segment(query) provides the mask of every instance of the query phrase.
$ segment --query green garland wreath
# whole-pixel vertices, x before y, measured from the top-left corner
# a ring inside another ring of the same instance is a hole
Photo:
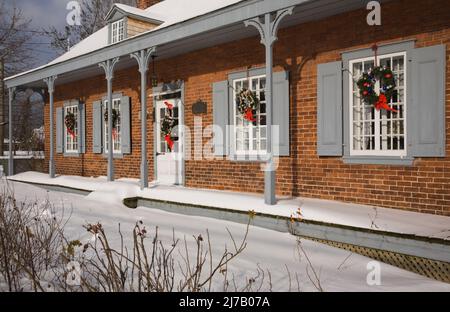
[[[113,124],[112,128],[115,129],[117,128],[118,123],[120,116],[120,114],[117,109],[112,109],[112,124]],[[108,109],[106,109],[104,115],[104,121],[107,122],[108,122]]]
[[[75,115],[71,112],[67,112],[64,120],[65,124],[65,125],[67,129],[70,134],[74,133],[76,122]]]
[[[239,113],[243,115],[245,119],[249,120],[250,121],[254,121],[253,111],[255,111],[258,109],[260,102],[257,96],[256,92],[243,88],[236,96],[236,103]]]
[[[394,75],[390,68],[379,66],[367,72],[364,72],[358,81],[357,80],[357,85],[359,89],[362,100],[367,104],[376,105],[379,100],[380,96],[376,93],[375,86],[376,81],[379,80],[380,82],[381,92],[386,98],[388,103],[391,100],[395,92],[396,85]]]
[[[167,115],[166,115],[162,121],[161,124],[161,132],[162,132],[164,136],[169,135],[173,134],[172,133],[173,128],[176,126],[176,120],[171,117]]]

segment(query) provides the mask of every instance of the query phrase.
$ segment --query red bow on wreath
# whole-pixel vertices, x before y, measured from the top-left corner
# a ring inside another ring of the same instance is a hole
[[[256,120],[256,118],[254,117],[252,108],[248,108],[245,112],[244,118],[249,121],[251,122],[255,122]]]
[[[73,139],[75,139],[75,135],[76,136],[74,132],[75,131],[70,130],[72,129],[67,128],[67,131],[72,138]]]
[[[378,110],[383,109],[389,111],[391,111],[395,113],[397,113],[399,112],[388,105],[387,97],[385,95],[381,93],[379,96],[378,100],[375,104],[375,108]]]
[[[173,109],[173,105],[166,101],[163,103],[167,106],[168,110],[172,110]]]
[[[166,141],[170,151],[172,151],[173,150],[174,142],[172,139],[171,135],[170,134],[166,134],[168,135],[165,135],[165,141]]]

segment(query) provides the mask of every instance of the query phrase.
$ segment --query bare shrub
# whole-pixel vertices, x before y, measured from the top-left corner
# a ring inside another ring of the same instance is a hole
[[[213,256],[211,239],[208,230],[205,238],[200,235],[193,236],[192,240],[176,240],[174,230],[172,241],[165,245],[159,237],[158,227],[155,228],[153,235],[149,234],[142,221],[137,222],[132,233],[132,242],[127,245],[119,223],[118,234],[120,238],[120,245],[116,250],[112,245],[101,223],[87,224],[85,228],[94,238],[84,244],[78,240],[69,240],[64,233],[64,227],[70,217],[64,219],[64,213],[57,213],[49,201],[28,203],[19,202],[15,199],[13,190],[6,184],[0,197],[0,290],[13,291],[63,291],[122,292],[126,291],[165,292],[175,291],[196,292],[213,290],[213,279],[222,279],[223,290],[248,291],[260,289],[264,281],[264,271],[258,268],[256,277],[247,278],[247,284],[237,288],[234,277],[228,274],[228,264],[245,250],[249,227],[248,223],[243,239],[237,242],[228,230],[232,248],[226,248],[217,258]],[[79,283],[73,284],[71,278],[73,272],[72,263],[79,264]],[[189,247],[193,242],[194,248]]]
[[[6,186],[0,197],[0,275],[8,291],[21,291],[26,290],[45,291],[52,270],[60,261],[58,256],[62,243],[61,229],[63,220],[57,218],[51,205],[47,200],[39,204],[38,202],[30,203],[17,202],[12,189]]]
[[[213,244],[208,229],[205,236],[196,235],[189,238],[177,239],[173,229],[171,239],[164,241],[160,236],[158,226],[150,234],[142,221],[136,223],[130,234],[124,235],[120,224],[113,240],[101,223],[86,224],[84,228],[92,237],[86,242],[69,239],[64,229],[71,216],[65,217],[64,208],[57,211],[48,199],[42,202],[34,201],[20,202],[16,200],[12,187],[7,183],[0,194],[0,291],[116,292],[166,292],[179,291],[183,292],[228,291],[253,292],[263,290],[273,291],[272,273],[256,264],[255,271],[237,281],[229,266],[246,248],[252,213],[249,214],[249,220],[242,238],[237,241],[228,229],[229,243],[217,256],[213,254]],[[315,289],[323,291],[318,275],[298,237],[297,244],[299,257],[307,260],[306,272]],[[288,291],[300,291],[300,281],[297,273],[293,276],[286,265]]]

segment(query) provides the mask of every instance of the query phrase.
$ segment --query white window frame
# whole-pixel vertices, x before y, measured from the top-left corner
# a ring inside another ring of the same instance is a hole
[[[79,117],[79,109],[78,105],[68,105],[64,107],[64,149],[65,153],[71,154],[75,154],[79,153],[79,123],[78,125]],[[65,123],[65,118],[69,110],[74,114],[75,118],[75,138],[71,138],[73,137],[69,134],[67,127]],[[75,108],[75,113],[74,111]]]
[[[245,149],[238,150],[237,141],[237,134],[238,128],[236,124],[236,119],[238,114],[240,114],[237,109],[235,101],[237,93],[236,92],[236,83],[239,82],[249,81],[249,87],[251,91],[256,91],[252,89],[252,80],[257,79],[266,78],[266,75],[257,75],[249,77],[236,79],[232,80],[233,90],[232,95],[233,119],[232,123],[233,125],[233,142],[234,154],[237,156],[267,156],[267,116],[266,119],[266,127],[265,125],[266,133],[265,139],[266,141],[266,150],[260,150],[262,149],[257,150],[253,148],[253,132],[255,131],[256,127],[260,127],[259,138],[256,139],[261,143],[261,125],[254,126],[250,126],[249,122],[244,120],[244,123],[247,122],[247,126],[249,130],[249,150],[243,150]],[[263,90],[258,88],[258,92],[264,91],[265,93],[265,89]],[[266,115],[267,113],[267,106],[266,108]]]
[[[407,135],[408,137],[407,128],[407,114],[408,108],[407,98],[408,100],[407,91],[407,77],[408,65],[406,52],[399,52],[395,53],[391,53],[377,56],[378,63],[373,66],[379,66],[381,59],[399,56],[403,56],[404,60],[404,84],[403,88],[404,92],[403,114],[404,134],[404,150],[380,150],[380,141],[381,135],[375,135],[375,150],[354,150],[353,123],[354,123],[353,116],[354,99],[353,94],[353,65],[356,63],[371,61],[376,61],[374,56],[349,60],[349,70],[348,74],[349,84],[349,104],[349,124],[350,156],[386,156],[399,157],[403,158],[407,156]],[[375,134],[380,133],[381,111],[375,110]],[[378,81],[375,86],[376,90],[380,89]]]
[[[125,19],[121,19],[117,21],[112,23],[111,26],[111,43],[113,44],[121,41],[125,39]]]
[[[121,117],[120,117],[117,125],[118,129],[117,134],[117,138],[116,140],[113,136],[113,154],[122,154],[122,136],[121,138],[122,132]],[[103,122],[103,133],[102,133],[104,145],[104,153],[107,154],[108,152],[108,124],[104,119],[104,113],[107,111],[108,107],[108,100],[104,100],[103,103],[103,116],[102,114]],[[118,110],[120,116],[121,112],[121,98],[113,98],[113,104],[112,108],[114,109],[116,103],[118,102],[117,110]]]

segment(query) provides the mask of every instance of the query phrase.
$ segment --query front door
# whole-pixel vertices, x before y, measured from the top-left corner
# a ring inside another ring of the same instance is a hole
[[[181,103],[181,99],[169,99],[156,102],[156,137],[157,141],[156,152],[157,179],[158,183],[168,185],[178,185],[182,184],[182,157],[181,153],[182,149],[182,140],[179,139],[181,134],[178,127],[180,119]]]

